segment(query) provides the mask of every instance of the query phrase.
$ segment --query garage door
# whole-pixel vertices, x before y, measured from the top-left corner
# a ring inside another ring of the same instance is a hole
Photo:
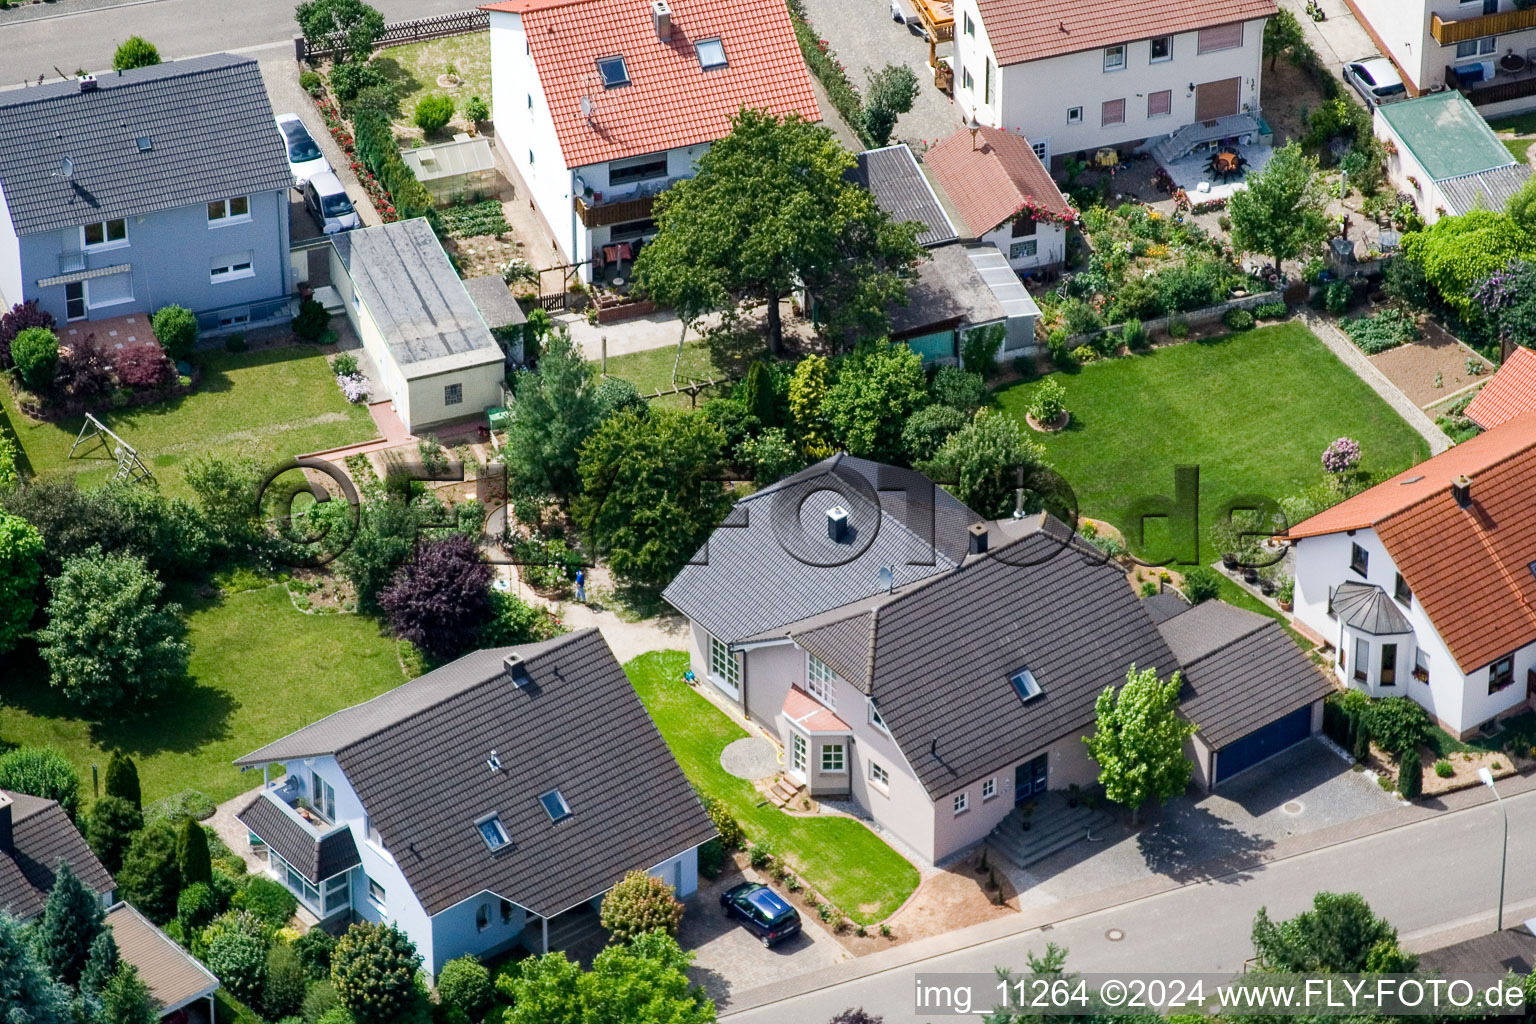
[[[1238,773],[1306,739],[1311,733],[1312,708],[1309,704],[1231,743],[1218,752],[1216,770],[1218,784]]]
[[[1197,85],[1195,117],[1197,121],[1205,121],[1228,115],[1234,115],[1239,112],[1240,77]]]

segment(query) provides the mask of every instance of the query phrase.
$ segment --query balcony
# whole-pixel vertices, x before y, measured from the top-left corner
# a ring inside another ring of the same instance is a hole
[[[1515,10],[1445,21],[1437,14],[1431,16],[1431,34],[1440,45],[1452,45],[1470,40],[1489,36],[1502,35],[1536,27],[1536,8]]]
[[[336,824],[329,821],[309,805],[305,787],[294,774],[287,774],[282,781],[272,781],[261,794],[279,807],[284,813],[317,839],[323,838],[337,828]]]
[[[577,195],[574,200],[575,211],[585,227],[591,228],[651,218],[655,197],[683,179],[683,175],[640,182],[618,194],[588,191],[586,195]]]
[[[1505,71],[1495,60],[1496,71],[1493,78],[1474,81],[1457,73],[1455,68],[1448,66],[1445,71],[1445,81],[1448,87],[1460,90],[1474,106],[1478,107],[1536,96],[1536,65],[1528,62],[1524,68],[1515,72]]]

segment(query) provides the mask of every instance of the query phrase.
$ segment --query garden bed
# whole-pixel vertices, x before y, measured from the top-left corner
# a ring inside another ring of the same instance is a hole
[[[1423,337],[1368,357],[1372,363],[1418,407],[1426,408],[1443,400],[1464,388],[1488,379],[1494,369],[1492,365],[1433,321],[1427,320],[1419,326]],[[1468,364],[1484,367],[1482,374],[1468,373]]]

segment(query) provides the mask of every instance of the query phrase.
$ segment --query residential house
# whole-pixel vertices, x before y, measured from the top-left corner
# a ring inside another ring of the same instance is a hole
[[[476,651],[368,702],[337,712],[238,759],[237,765],[264,770],[264,786],[238,814],[272,875],[293,891],[302,905],[324,923],[368,920],[396,925],[415,943],[426,971],[435,976],[446,961],[465,954],[484,956],[521,944],[539,953],[549,948],[552,921],[592,920],[594,904],[630,869],[649,870],[685,896],[697,889],[696,849],[716,832],[599,632],[591,628],[541,643]],[[287,769],[280,780],[265,771],[274,762]]]
[[[1332,646],[1333,673],[1344,684],[1374,696],[1412,696],[1452,736],[1467,737],[1501,717],[1524,707],[1536,688],[1536,586],[1531,553],[1536,550],[1536,523],[1529,514],[1529,491],[1536,474],[1536,412],[1525,412],[1288,529],[1294,551],[1296,619]]]
[[[1126,148],[1206,122],[1235,118],[1217,126],[1214,139],[1258,130],[1263,24],[1278,9],[1274,0],[1147,0],[1130,4],[1106,0],[959,0],[954,4],[955,98],[966,120],[1024,136],[1048,168],[1069,155],[1093,155],[1105,147]]]
[[[1067,227],[1076,220],[1076,213],[1055,184],[1028,138],[988,126],[973,132],[961,130],[938,142],[925,155],[925,164],[956,209],[970,239],[995,245],[1016,271],[1027,272],[1059,267],[1065,260]]]
[[[815,796],[846,799],[928,861],[942,861],[987,837],[1020,804],[1051,790],[1093,784],[1098,774],[1081,738],[1093,728],[1095,699],[1135,665],[1168,674],[1185,666],[1119,567],[1046,513],[987,522],[919,473],[838,455],[743,499],[664,594],[692,622],[694,672],[782,742],[788,775]],[[1312,709],[1330,685],[1291,644],[1276,665],[1249,665],[1251,655],[1284,634],[1261,623],[1214,621],[1206,608],[1169,620],[1187,629],[1193,697],[1219,750],[1196,758],[1202,783],[1216,784],[1280,747],[1300,708]],[[1257,742],[1246,737],[1282,718],[1290,723]],[[1308,736],[1321,711],[1306,710]],[[1220,766],[1231,747],[1233,770]]]
[[[534,202],[564,260],[581,265],[582,280],[591,281],[599,263],[609,275],[621,274],[642,243],[655,234],[654,196],[678,180],[691,177],[710,143],[728,133],[730,119],[743,107],[820,121],[820,112],[785,6],[744,0],[506,0],[488,4],[497,144]]]
[[[114,879],[91,850],[67,814],[57,802],[11,791],[0,790],[0,910],[6,910],[23,921],[31,920],[42,912],[60,862],[66,862],[87,887],[98,894],[104,908],[112,904],[115,887]]]
[[[34,300],[61,323],[149,312],[173,303],[192,309],[204,330],[234,329],[289,316],[293,282],[289,258],[289,165],[256,60],[216,53],[98,77],[92,76],[0,93],[0,303]]]
[[[1490,117],[1526,110],[1536,104],[1536,69],[1531,66],[1536,53],[1536,11],[1518,0],[1344,0],[1384,55],[1395,64],[1409,92],[1414,95],[1449,87],[1464,89],[1481,112]]]
[[[1414,197],[1418,209],[1426,223],[1433,223],[1444,215],[1462,215],[1474,209],[1502,210],[1510,199],[1532,175],[1528,163],[1516,160],[1474,107],[1457,91],[1443,91],[1374,108],[1373,133],[1388,146],[1387,173],[1397,191]]]
[[[1465,408],[1464,414],[1476,424],[1486,430],[1499,426],[1521,414],[1536,409],[1536,351],[1519,344],[1512,346],[1499,368]]]
[[[165,1024],[215,1024],[215,995],[220,985],[219,979],[195,958],[128,903],[118,902],[107,911],[105,919],[122,959],[138,968],[139,978],[146,985],[152,1006]]]

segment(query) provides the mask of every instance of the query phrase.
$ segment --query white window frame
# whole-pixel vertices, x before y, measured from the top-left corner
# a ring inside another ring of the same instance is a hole
[[[846,747],[843,742],[822,743],[820,754],[821,773],[826,774],[845,774],[847,770],[847,760]]]
[[[76,322],[87,318],[89,310],[88,297],[86,293],[85,281],[67,282],[65,286],[66,310],[66,322]],[[80,311],[78,315],[71,315],[70,310],[70,303],[76,301],[70,297],[70,288],[79,288],[79,307]]]
[[[954,816],[958,816],[968,811],[969,807],[968,791],[962,791],[953,797],[952,804]]]
[[[869,723],[889,736],[890,733],[889,729],[876,708],[872,699],[870,699],[867,706],[868,710],[868,719]]]
[[[975,23],[967,10],[963,17],[963,31],[964,35],[974,38],[975,34]]]
[[[382,835],[379,831],[373,824],[370,816],[364,815],[364,829],[366,842],[383,850],[384,844]]]
[[[739,693],[739,665],[735,656],[727,644],[710,634],[708,638],[708,673],[711,679],[734,692]]]
[[[368,891],[367,896],[370,903],[387,916],[387,890],[371,876],[365,876]]]
[[[1009,246],[1009,260],[1033,257],[1038,256],[1038,239],[1032,238],[1013,242]]]
[[[1103,48],[1103,69],[1105,73],[1121,71],[1127,67],[1127,48],[1125,44],[1117,44]]]
[[[478,818],[474,823],[476,833],[492,853],[507,848],[511,843],[510,837],[498,814],[494,813]],[[499,843],[493,844],[483,831],[483,826],[490,824],[494,826],[501,839]]]
[[[251,221],[249,196],[236,196],[224,199],[211,201],[207,205],[208,224],[210,228],[220,227],[240,223],[247,223]],[[236,203],[244,204],[244,212],[236,213],[233,208]],[[215,217],[216,208],[220,211]]]
[[[836,711],[836,687],[835,682],[838,678],[836,672],[824,662],[807,651],[806,680],[806,689],[809,694],[831,710]]]
[[[81,248],[86,251],[101,251],[129,246],[131,242],[128,236],[126,218],[114,218],[100,222],[94,222],[80,226],[80,232]],[[103,241],[95,243],[89,243],[86,239],[86,234],[88,227],[102,227]],[[123,237],[119,239],[112,239],[108,237],[110,226],[114,224],[122,225]]]
[[[889,792],[889,774],[886,768],[871,759],[868,763],[868,775],[870,783],[876,788],[883,792]]]
[[[986,779],[983,783],[981,792],[983,801],[988,801],[996,797],[997,793],[997,779],[995,777]]]
[[[962,74],[961,78],[962,84],[962,88],[968,91],[974,91],[974,79],[969,69],[962,66]]]
[[[1069,125],[1082,123],[1084,116],[1084,107],[1080,105],[1068,108],[1066,122]]]
[[[1149,63],[1161,63],[1173,60],[1174,41],[1174,37],[1171,33],[1166,35],[1155,37],[1149,39]],[[1153,49],[1158,40],[1166,40],[1168,45],[1166,56],[1159,57],[1154,54]]]
[[[232,254],[216,258],[216,262],[210,267],[210,284],[217,284],[235,280],[248,279],[255,276],[253,258],[253,254],[248,251],[241,254]]]
[[[1484,57],[1491,55],[1497,51],[1497,36],[1485,36],[1457,43],[1456,59],[1479,61]],[[1469,51],[1463,54],[1463,47],[1468,47]]]
[[[489,903],[483,903],[477,906],[476,915],[476,926],[477,932],[484,932],[491,926],[491,912]]]

